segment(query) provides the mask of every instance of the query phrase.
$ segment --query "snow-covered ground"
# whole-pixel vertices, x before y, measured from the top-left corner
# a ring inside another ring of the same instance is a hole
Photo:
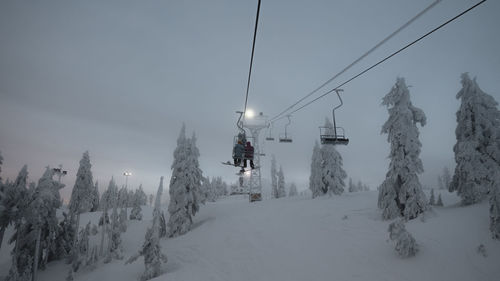
[[[423,219],[419,218],[407,223],[407,230],[415,237],[421,248],[415,257],[402,259],[397,256],[387,231],[390,222],[381,220],[380,211],[376,208],[377,192],[371,192],[348,193],[338,196],[313,199],[302,197],[267,200],[250,204],[244,196],[233,196],[202,206],[191,231],[180,237],[162,240],[162,250],[168,257],[168,263],[164,265],[165,274],[153,280],[195,281],[200,280],[371,280],[450,280],[457,281],[486,280],[497,281],[500,275],[500,242],[490,239],[487,202],[467,207],[458,207],[459,199],[445,191],[441,191],[445,207],[437,207]],[[75,280],[137,280],[144,269],[142,257],[132,265],[124,265],[124,261],[113,261],[109,264],[99,263],[94,269],[85,269],[75,274]],[[137,251],[143,242],[146,229],[151,224],[152,212],[151,207],[143,207],[144,221],[129,221],[127,232],[122,235],[124,251],[127,258]],[[64,262],[49,263],[47,269],[39,274],[40,281],[64,280],[69,268]],[[10,245],[4,244],[0,251],[0,278],[6,275],[10,266]],[[96,223],[99,213],[82,215],[81,221]],[[487,257],[476,251],[480,243],[486,247]],[[100,234],[92,238],[94,243],[98,243]],[[7,230],[6,239],[10,237],[12,230]]]

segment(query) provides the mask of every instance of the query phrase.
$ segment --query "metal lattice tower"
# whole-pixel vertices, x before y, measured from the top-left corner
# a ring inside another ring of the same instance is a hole
[[[249,130],[254,141],[253,145],[254,149],[254,165],[259,168],[251,170],[251,172],[248,187],[250,201],[258,201],[262,200],[262,192],[261,171],[262,167],[260,161],[261,152],[259,145],[259,135],[261,130],[268,127],[267,116],[264,116],[262,112],[257,116],[244,120],[243,127]]]

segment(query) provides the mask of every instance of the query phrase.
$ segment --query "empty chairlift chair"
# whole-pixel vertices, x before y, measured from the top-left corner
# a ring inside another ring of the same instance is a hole
[[[333,128],[325,127],[319,127],[320,131],[320,138],[321,144],[340,145],[346,145],[349,143],[349,139],[345,137],[345,133],[344,128],[336,126],[335,110],[339,108],[344,104],[339,94],[339,92],[343,90],[339,89],[335,91],[340,101],[340,105],[332,109],[333,121]]]
[[[285,131],[284,135],[280,135],[279,142],[282,143],[292,143],[292,139],[287,133],[287,128],[291,123],[290,115],[287,116],[289,122],[285,125]]]
[[[268,141],[274,141],[275,139],[272,135],[272,123],[270,123],[269,126],[269,134],[270,135],[266,136],[265,140]]]

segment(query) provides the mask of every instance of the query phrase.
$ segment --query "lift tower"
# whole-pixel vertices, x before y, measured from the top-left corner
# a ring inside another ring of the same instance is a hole
[[[252,169],[250,172],[250,177],[248,189],[250,202],[258,201],[262,201],[262,192],[261,171],[262,167],[260,161],[261,152],[259,145],[259,135],[261,130],[268,127],[268,120],[266,115],[265,117],[261,111],[259,115],[251,117],[245,117],[242,126],[249,130],[253,139],[254,143],[252,144],[254,148],[254,159],[253,159],[256,169]]]

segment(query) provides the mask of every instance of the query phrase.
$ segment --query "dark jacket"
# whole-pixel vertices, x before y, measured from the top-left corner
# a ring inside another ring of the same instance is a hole
[[[243,158],[243,155],[245,151],[245,147],[240,143],[238,143],[234,146],[233,151],[233,158]]]
[[[250,142],[247,142],[245,148],[245,158],[248,159],[253,159],[254,155],[254,148],[255,147],[251,146]]]

